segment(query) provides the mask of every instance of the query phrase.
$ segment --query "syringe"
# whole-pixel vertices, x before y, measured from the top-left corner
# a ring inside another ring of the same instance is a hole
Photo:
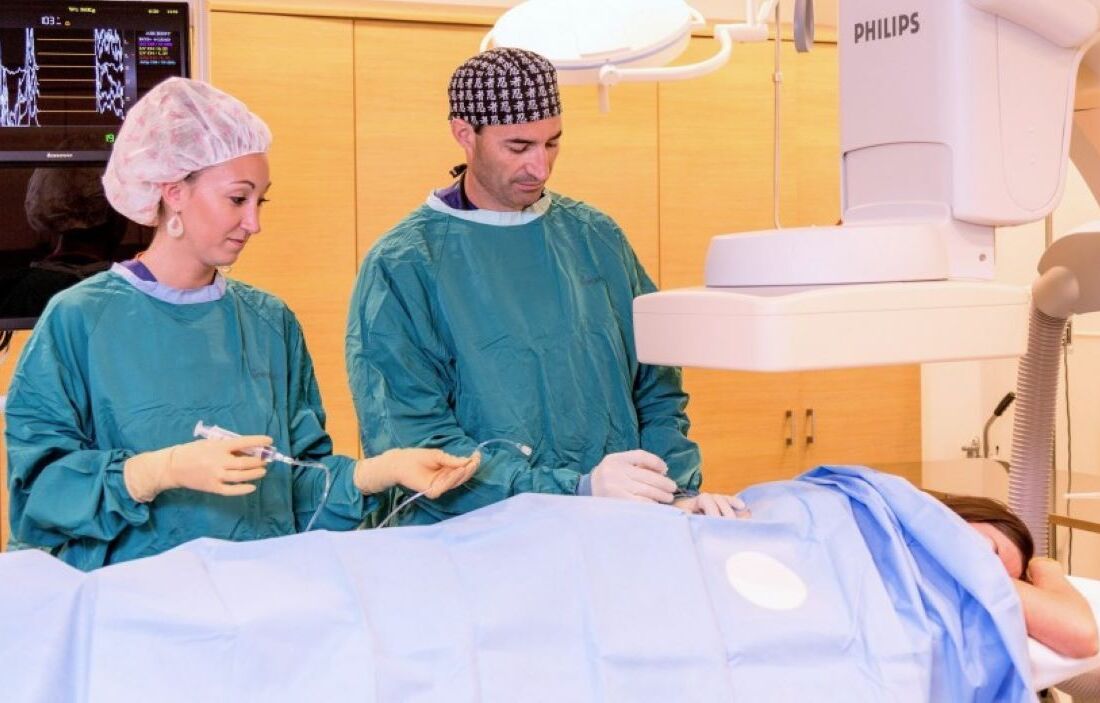
[[[241,453],[257,457],[269,462],[277,461],[291,465],[299,465],[298,461],[281,453],[272,445],[267,445],[241,450]],[[231,439],[240,437],[242,435],[215,425],[206,425],[200,419],[194,429],[194,436],[209,439]]]
[[[330,492],[332,480],[330,469],[324,464],[318,461],[302,461],[280,453],[272,444],[240,450],[243,453],[260,458],[267,462],[276,461],[290,465],[295,466],[319,469],[324,473],[324,485],[321,497],[317,507],[303,531],[309,531],[315,523],[322,509],[325,505]],[[207,425],[200,420],[194,428],[194,436],[209,439],[227,439],[236,438],[242,436],[237,433],[215,425]]]

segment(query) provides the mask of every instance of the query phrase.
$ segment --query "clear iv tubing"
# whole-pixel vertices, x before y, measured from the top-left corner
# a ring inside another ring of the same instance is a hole
[[[331,470],[321,462],[311,461],[302,461],[281,453],[272,444],[241,450],[241,453],[257,457],[267,462],[277,461],[292,466],[315,468],[324,472],[324,487],[320,501],[304,530],[309,532],[327,501],[331,487]],[[240,437],[239,434],[215,425],[207,425],[199,420],[194,429],[194,436],[209,439],[230,439]]]
[[[532,454],[532,450],[530,446],[510,440],[501,438],[495,438],[479,443],[475,449],[475,453],[480,452],[485,446],[496,443],[506,444],[513,447],[525,457],[529,458]],[[403,510],[407,505],[425,495],[425,491],[421,491],[408,497],[397,505],[378,526],[378,528],[385,527],[390,520]]]

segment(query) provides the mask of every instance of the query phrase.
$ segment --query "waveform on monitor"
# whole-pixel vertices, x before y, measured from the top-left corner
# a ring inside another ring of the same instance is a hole
[[[35,54],[35,37],[33,28],[26,28],[25,33],[25,45],[23,66],[18,68],[9,68],[0,61],[0,127],[17,127],[38,126],[38,100],[40,93],[38,78],[38,66]],[[2,46],[0,46],[0,56],[2,56]]]
[[[125,71],[123,43],[118,31],[114,29],[95,29],[94,34],[94,47],[96,82],[96,109],[100,114],[109,112],[120,118],[124,118],[125,108]]]

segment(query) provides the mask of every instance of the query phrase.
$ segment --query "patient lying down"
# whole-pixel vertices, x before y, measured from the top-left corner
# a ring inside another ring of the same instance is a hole
[[[941,501],[986,538],[1012,578],[1020,598],[1027,631],[1030,636],[1062,655],[1075,658],[1093,657],[1098,652],[1098,633],[1097,624],[1087,601],[1067,579],[1058,561],[1045,557],[1035,557],[1032,539],[1024,523],[1004,505],[998,501],[982,497],[946,495],[941,497]]]

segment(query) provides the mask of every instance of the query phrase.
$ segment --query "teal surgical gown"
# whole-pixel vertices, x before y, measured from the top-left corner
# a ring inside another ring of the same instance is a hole
[[[198,420],[245,434],[269,434],[280,451],[296,457],[323,461],[332,471],[332,490],[315,526],[331,530],[356,528],[379,501],[359,494],[352,482],[354,460],[333,455],[312,365],[298,321],[281,300],[235,280],[224,283],[224,295],[206,302],[175,305],[141,291],[115,270],[95,276],[55,296],[40,319],[18,363],[7,401],[6,422],[12,537],[25,544],[50,549],[68,563],[84,570],[157,553],[198,537],[246,540],[292,534],[305,526],[322,496],[324,472],[272,462],[253,494],[229,498],[185,489],[166,490],[147,505],[133,501],[123,482],[123,463],[132,455],[190,441]]]
[[[606,454],[642,448],[665,459],[669,475],[682,489],[697,490],[701,480],[699,447],[686,437],[689,425],[679,369],[639,364],[635,350],[632,321],[632,298],[656,290],[617,224],[594,208],[560,196],[548,194],[527,213],[452,210],[434,195],[377,243],[363,264],[352,299],[347,339],[347,364],[364,448],[371,455],[398,446],[436,446],[456,455],[468,455],[480,441],[502,438],[531,447],[530,458],[500,443],[486,447],[483,463],[471,481],[434,501],[419,498],[398,517],[403,524],[424,524],[458,515],[522,492],[570,494]]]

